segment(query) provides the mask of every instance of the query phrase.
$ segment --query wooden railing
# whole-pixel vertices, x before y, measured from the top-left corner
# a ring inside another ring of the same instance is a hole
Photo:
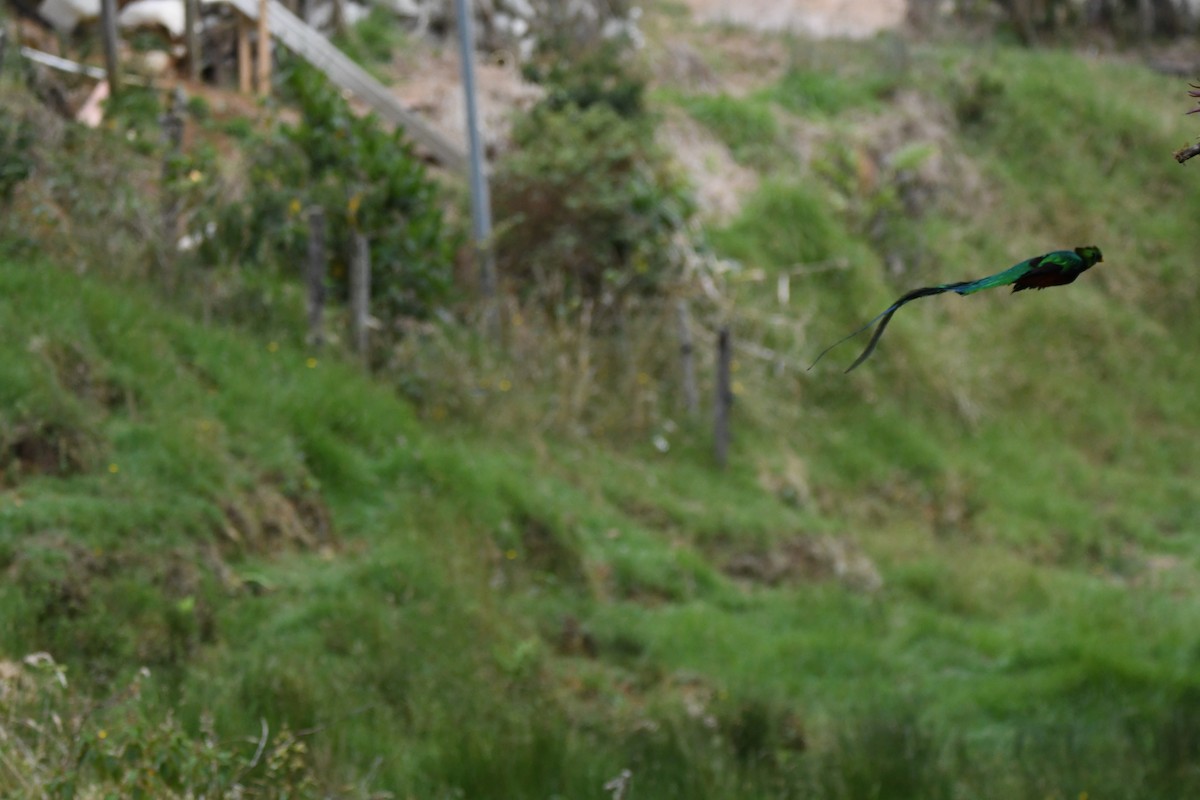
[[[464,146],[454,142],[409,110],[382,84],[316,31],[276,0],[267,0],[267,21],[270,34],[290,50],[320,70],[333,82],[369,105],[383,118],[403,128],[414,141],[447,167],[457,171],[466,171],[467,161]],[[258,20],[260,0],[227,0],[231,5],[249,19]]]

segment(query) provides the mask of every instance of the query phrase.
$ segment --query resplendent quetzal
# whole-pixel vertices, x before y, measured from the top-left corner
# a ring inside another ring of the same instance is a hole
[[[1103,260],[1100,248],[1093,246],[1083,246],[1070,250],[1059,250],[1025,260],[997,274],[973,281],[946,283],[914,290],[905,294],[888,308],[863,326],[824,350],[808,369],[815,365],[822,357],[836,346],[871,327],[876,322],[882,320],[862,354],[846,369],[847,373],[857,367],[871,355],[891,318],[903,305],[917,298],[951,292],[965,296],[985,289],[1012,284],[1014,292],[1034,288],[1039,289],[1072,283],[1082,273]]]

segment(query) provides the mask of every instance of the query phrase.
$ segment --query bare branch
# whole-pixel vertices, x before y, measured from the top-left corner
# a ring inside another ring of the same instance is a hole
[[[269,735],[269,728],[265,718],[260,718],[261,728],[261,736],[255,753],[252,759],[245,769],[248,771],[253,769],[258,763],[264,751]]]
[[[1196,143],[1180,149],[1173,154],[1178,163],[1182,164],[1188,160],[1200,154],[1200,142]]]

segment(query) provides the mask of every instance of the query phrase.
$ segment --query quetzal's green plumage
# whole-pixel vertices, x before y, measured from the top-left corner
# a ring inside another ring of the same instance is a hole
[[[914,290],[905,294],[888,308],[863,326],[824,350],[811,365],[809,370],[827,353],[836,346],[871,327],[876,321],[881,321],[863,353],[847,368],[846,372],[853,370],[871,355],[891,318],[900,307],[917,298],[951,292],[964,296],[998,286],[1013,285],[1013,292],[1029,289],[1039,289],[1071,283],[1082,273],[1103,260],[1100,248],[1093,246],[1084,246],[1069,250],[1059,250],[1025,260],[997,274],[972,281],[945,283]]]

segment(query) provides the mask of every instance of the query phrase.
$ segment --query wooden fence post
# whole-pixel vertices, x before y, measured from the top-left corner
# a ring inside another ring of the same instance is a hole
[[[189,79],[194,82],[199,81],[200,77],[202,55],[198,27],[200,18],[199,5],[199,0],[185,0],[185,40],[187,52],[188,72]]]
[[[368,359],[368,328],[370,305],[370,248],[366,236],[359,231],[354,231],[352,241],[352,251],[350,263],[349,287],[351,311],[351,324],[354,348],[365,363]]]
[[[316,206],[308,211],[309,236],[308,241],[308,255],[306,279],[308,291],[308,321],[309,325],[308,342],[314,346],[319,347],[324,343],[323,326],[323,318],[326,293],[325,281],[326,277],[326,218],[322,207]]]
[[[266,96],[270,90],[271,64],[271,37],[269,27],[268,8],[269,0],[259,0],[257,58],[257,91],[260,96]]]
[[[346,19],[346,0],[332,0],[332,23],[335,34],[340,35],[345,33],[347,28]]]
[[[168,291],[174,291],[177,286],[175,256],[178,242],[180,207],[181,201],[176,183],[179,177],[177,165],[182,145],[184,126],[183,110],[185,102],[182,91],[177,88],[170,96],[166,110],[160,119],[164,145],[163,161],[161,168],[161,264],[164,285]]]
[[[679,299],[676,306],[680,341],[680,351],[683,393],[686,412],[690,417],[695,417],[699,410],[699,400],[696,382],[694,362],[694,347],[687,304],[685,300]]]
[[[237,48],[238,82],[239,92],[243,94],[249,94],[252,88],[251,83],[251,73],[250,20],[243,14],[237,12]]]
[[[0,74],[2,74],[4,69],[6,50],[8,38],[8,30],[6,26],[0,26]]]
[[[714,436],[715,452],[718,468],[726,468],[730,435],[730,411],[734,400],[731,385],[731,349],[730,332],[728,326],[723,326],[718,334],[716,382],[714,418]]]
[[[118,52],[118,41],[116,0],[101,0],[101,22],[107,78],[111,96],[116,97],[120,92],[120,68]]]

